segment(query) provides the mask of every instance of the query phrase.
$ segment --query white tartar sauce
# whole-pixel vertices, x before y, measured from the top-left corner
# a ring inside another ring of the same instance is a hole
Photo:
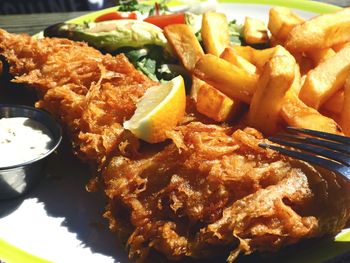
[[[0,167],[10,166],[20,164],[37,158],[48,152],[53,147],[53,137],[49,130],[42,124],[32,119],[24,117],[15,117],[11,118],[0,118]]]

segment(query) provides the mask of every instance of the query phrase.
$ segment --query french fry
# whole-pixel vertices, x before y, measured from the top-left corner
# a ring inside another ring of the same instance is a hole
[[[344,102],[344,90],[342,89],[337,92],[329,99],[323,104],[322,109],[336,114],[340,114],[342,111],[343,106]]]
[[[230,45],[230,40],[228,22],[225,14],[213,12],[203,14],[201,34],[206,53],[212,54],[216,56],[220,56],[220,55],[226,47]]]
[[[273,35],[270,37],[270,46],[273,47],[277,46],[278,45],[282,45],[282,46],[284,45],[284,41],[280,40]]]
[[[246,43],[251,44],[259,44],[266,43],[269,39],[266,26],[264,22],[264,21],[254,18],[246,17],[245,20],[243,32],[244,32],[244,38]]]
[[[281,115],[287,125],[299,128],[303,128],[316,130],[326,132],[337,134],[341,134],[342,132],[339,126],[334,120],[323,115],[313,108],[309,107],[304,103],[293,93],[287,93],[287,95],[283,102],[281,110]]]
[[[307,75],[303,75],[301,78],[301,82],[300,80],[301,85],[299,91],[298,95],[300,92],[300,90],[303,85],[304,85]]]
[[[300,17],[296,14],[290,9],[285,7],[274,7],[270,9],[269,16],[268,28],[270,31],[275,40],[281,44],[286,40],[289,33],[295,26],[300,24],[304,22],[304,19]]]
[[[254,55],[253,64],[257,66],[258,69],[263,69],[265,65],[272,57],[277,56],[287,56],[292,58],[293,56],[282,46],[278,45],[272,48],[261,50],[254,49]]]
[[[250,73],[254,74],[258,71],[257,70],[256,66],[255,66],[246,59],[238,54],[233,48],[229,47],[227,47],[221,55],[220,58],[221,58],[227,61],[236,66],[245,70]]]
[[[337,53],[331,48],[327,48],[325,49],[309,51],[307,54],[307,56],[311,58],[315,66],[319,65],[321,63],[331,57],[335,55]]]
[[[299,72],[298,65],[295,70],[295,78],[291,88],[287,93],[283,101],[280,113],[287,125],[296,127],[300,128],[304,128],[313,129],[326,132],[335,133],[341,133],[341,129],[334,120],[323,115],[313,108],[309,107],[298,98],[298,94],[302,84],[302,79]]]
[[[308,72],[314,68],[314,64],[312,59],[311,58],[302,56],[300,59],[299,63],[298,63],[300,66],[300,71],[302,75],[304,75],[308,74]]]
[[[204,83],[205,85],[205,82],[194,76],[192,76],[192,83],[191,87],[190,96],[195,101],[197,101],[197,98],[198,92],[200,88]]]
[[[245,46],[235,45],[230,47],[232,50],[232,51],[237,53],[237,54],[245,59],[250,62],[253,63],[254,58],[255,54],[255,49],[249,46]]]
[[[203,80],[216,88],[232,99],[237,99],[244,102],[249,103],[255,91],[256,85],[258,81],[258,75],[249,73],[242,69],[234,65],[229,62],[210,54],[206,54],[198,61],[193,72],[195,76]]]
[[[198,91],[197,96],[196,107],[199,112],[216,121],[221,122],[229,120],[239,108],[239,104],[228,97],[218,90],[208,84],[204,82],[200,87]]]
[[[300,71],[300,67],[297,63],[295,66],[295,73],[293,83],[290,89],[287,91],[286,96],[288,96],[288,93],[292,93],[291,92],[297,96],[299,95],[301,87],[302,79]]]
[[[335,55],[331,57],[319,65],[314,69],[308,73],[304,85],[303,85],[299,96],[307,105],[317,109],[344,85],[345,81],[350,70],[350,45],[347,45]]]
[[[234,101],[213,87],[198,78],[193,76],[192,79],[191,95],[190,96],[194,99],[197,110],[204,115],[216,121],[220,122],[227,121],[237,113],[241,107],[241,103]]]
[[[196,63],[204,54],[203,50],[197,39],[189,26],[184,24],[175,24],[164,27],[164,33],[170,44],[176,53],[178,57],[186,69],[191,72],[195,66]]]
[[[292,86],[294,80],[296,63],[294,58],[291,56],[282,56],[278,55],[271,58],[266,65],[257,85],[257,89],[252,99],[249,110],[248,117],[248,124],[253,127],[258,129],[266,134],[273,134],[277,129],[280,112],[285,95],[285,94]]]
[[[349,42],[342,42],[344,43],[337,44],[332,46],[332,49],[336,52],[340,51],[340,50],[346,46]]]
[[[258,70],[262,71],[265,65],[268,61],[276,52],[280,54],[281,55],[290,55],[290,54],[286,49],[281,46],[278,46],[271,48],[261,50],[255,49],[249,46],[231,46],[233,47],[229,47],[240,56],[244,58],[251,63],[256,66]]]
[[[310,107],[309,107],[294,95],[293,96],[285,100],[282,106],[281,114],[283,118],[289,126],[294,126],[294,127],[310,129],[332,133],[337,134],[341,134],[341,129],[334,120],[325,116],[321,114],[316,110]]]
[[[350,136],[350,74],[347,79],[345,84],[344,95],[344,100],[341,114],[340,121],[341,126],[345,135]]]
[[[288,50],[300,52],[313,50],[316,49],[322,49],[329,48],[335,45],[346,42],[350,41],[349,26],[350,28],[350,8],[345,8],[337,12],[330,14],[320,15],[294,27],[288,35],[285,45]]]

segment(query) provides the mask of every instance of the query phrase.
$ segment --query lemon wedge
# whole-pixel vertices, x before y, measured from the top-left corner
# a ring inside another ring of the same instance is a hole
[[[186,98],[184,81],[182,77],[179,76],[166,83],[149,88],[137,104],[137,108],[132,118],[123,124],[124,128],[129,130],[137,137],[151,143],[156,143],[164,141],[166,138],[166,131],[170,130],[176,126],[181,121],[184,116],[186,104]]]

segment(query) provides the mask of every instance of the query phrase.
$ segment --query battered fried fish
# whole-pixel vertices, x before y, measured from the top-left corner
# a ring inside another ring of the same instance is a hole
[[[273,151],[261,149],[257,144],[266,142],[258,131],[249,128],[234,131],[228,128],[193,122],[168,133],[173,142],[163,150],[144,158],[133,160],[120,156],[114,157],[103,174],[106,192],[110,201],[109,210],[105,215],[109,219],[112,229],[119,233],[123,232],[130,236],[127,241],[130,249],[130,257],[137,261],[145,259],[151,249],[157,250],[171,259],[181,259],[185,257],[206,258],[220,254],[228,248],[233,249],[227,260],[231,263],[240,252],[248,254],[254,251],[276,251],[283,246],[295,243],[303,239],[339,232],[345,225],[350,216],[350,196],[349,187],[345,182],[331,174],[321,174],[312,167],[300,162],[293,162]]]
[[[124,55],[111,56],[102,54],[97,50],[86,45],[86,44],[58,38],[33,39],[28,35],[20,35],[10,34],[0,28],[0,54],[6,59],[10,66],[10,74],[15,77],[14,82],[25,84],[35,88],[38,92],[40,99],[35,106],[49,111],[64,123],[72,137],[77,152],[81,158],[101,165],[127,136],[122,128],[123,121],[130,118],[135,110],[135,103],[144,93],[147,88],[156,84],[134,68]]]

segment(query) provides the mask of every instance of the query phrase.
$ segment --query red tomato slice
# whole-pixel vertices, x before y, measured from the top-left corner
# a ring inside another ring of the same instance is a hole
[[[100,22],[110,20],[130,19],[137,19],[137,14],[133,12],[129,13],[121,12],[110,12],[112,13],[107,13],[100,16],[95,19],[95,22]]]
[[[145,19],[144,20],[144,21],[155,25],[163,29],[166,26],[172,24],[185,24],[185,14],[183,13],[176,13],[178,14],[174,14],[155,16],[151,16]]]

